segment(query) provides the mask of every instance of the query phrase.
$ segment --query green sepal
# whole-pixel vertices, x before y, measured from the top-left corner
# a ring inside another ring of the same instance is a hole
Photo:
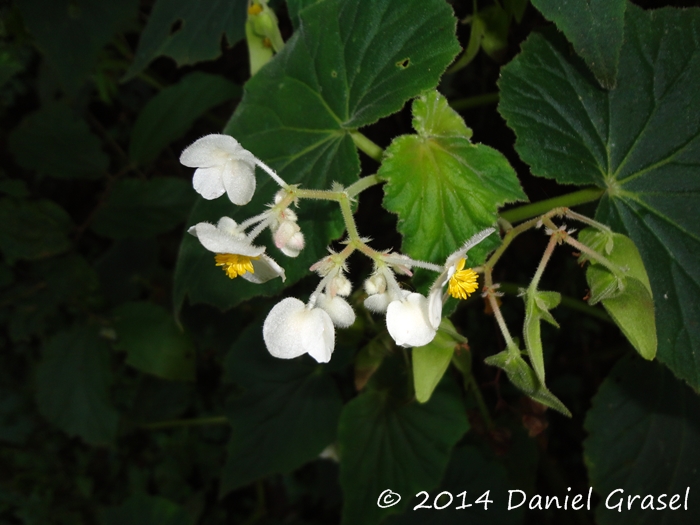
[[[656,355],[658,340],[656,330],[654,303],[649,280],[640,254],[633,241],[622,234],[603,232],[590,228],[579,233],[579,240],[597,251],[604,253],[608,260],[622,269],[623,275],[622,280],[601,264],[592,261],[586,272],[586,277],[590,290],[589,304],[601,302],[609,314],[637,351],[644,358],[651,361]]]
[[[640,253],[633,241],[627,236],[617,233],[590,228],[586,228],[579,233],[578,240],[604,256],[613,263],[622,268],[626,277],[631,277],[639,280],[652,295],[650,282]],[[591,260],[591,268],[595,268],[596,274],[604,272],[611,273],[601,265],[582,254],[578,261],[582,262],[587,260]]]
[[[534,290],[528,289],[524,294],[526,314],[524,324],[523,335],[527,351],[534,369],[541,382],[544,383],[545,379],[545,374],[541,334],[540,321],[544,320],[558,328],[558,324],[549,311],[551,309],[559,305],[562,296],[556,292]]]
[[[426,403],[442,378],[452,359],[457,343],[454,338],[445,331],[438,330],[434,339],[427,345],[414,348],[412,352],[413,377],[416,399],[421,403]],[[454,327],[448,319],[442,318],[441,327],[446,327],[452,331],[455,331]]]
[[[520,351],[516,348],[512,347],[485,359],[485,363],[492,366],[496,366],[505,371],[511,383],[534,400],[567,416],[572,417],[571,413],[561,401],[549,391],[533,370],[520,355]]]

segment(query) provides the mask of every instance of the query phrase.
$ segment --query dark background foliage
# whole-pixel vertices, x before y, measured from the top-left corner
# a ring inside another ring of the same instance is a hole
[[[330,366],[319,373],[310,359],[282,362],[271,359],[260,344],[260,324],[276,299],[259,297],[224,312],[205,304],[174,304],[173,279],[180,246],[195,199],[190,170],[178,164],[179,152],[198,137],[223,130],[241,98],[249,73],[244,29],[246,1],[17,0],[0,4],[0,253],[0,524],[332,524],[340,521],[343,496],[340,483],[353,485],[334,459],[307,460],[337,438],[348,444],[363,434],[362,418],[389,433],[406,421],[426,424],[419,410],[398,412],[393,421],[374,410],[387,400],[357,397],[356,378],[365,370],[353,360],[359,349],[382,344],[383,322],[359,313],[357,324],[343,335]],[[469,337],[474,375],[494,423],[485,421],[474,397],[457,387],[462,377],[452,368],[431,401],[434,414],[448,413],[454,399],[464,403],[463,420],[438,425],[426,434],[425,450],[455,447],[446,472],[427,476],[425,489],[466,490],[474,499],[487,490],[500,500],[494,511],[433,513],[430,523],[595,523],[594,511],[504,511],[504,494],[516,487],[533,494],[587,493],[593,475],[603,490],[617,488],[614,465],[596,465],[586,459],[603,445],[586,436],[618,416],[649,423],[670,443],[686,430],[698,436],[698,397],[661,365],[642,362],[604,312],[582,304],[587,282],[570,250],[558,250],[541,286],[573,299],[555,313],[562,329],[542,328],[549,385],[574,414],[570,420],[529,400],[482,360],[504,346],[494,320],[477,295],[458,308],[454,324]],[[514,149],[515,135],[496,111],[499,73],[533,31],[551,30],[550,24],[529,4],[519,22],[511,21],[490,54],[481,50],[467,67],[443,76],[439,88],[481,142],[502,152],[514,168],[531,203],[571,191],[552,180],[533,176]],[[506,293],[502,308],[508,324],[521,325],[524,315],[516,287],[528,284],[547,241],[533,234],[512,244],[517,257],[503,258],[494,276]],[[357,227],[379,247],[401,247],[395,217],[382,208],[383,191],[377,186],[362,194]],[[398,135],[412,132],[410,105],[361,130],[383,149]],[[291,38],[302,2],[273,2],[284,40]],[[359,501],[346,523],[361,523],[363,504],[371,523],[378,494],[345,493],[346,500]],[[393,385],[402,355],[394,351],[371,381]],[[700,466],[697,450],[679,447],[676,464]],[[640,468],[663,470],[650,450],[640,450]],[[351,259],[354,283],[371,271],[368,261]],[[458,20],[472,14],[472,1],[450,1]],[[619,400],[629,394],[650,411],[635,415]],[[696,2],[658,2],[634,2],[644,8],[692,6]],[[287,292],[298,297],[308,292],[311,282],[303,279]],[[378,163],[361,154],[362,174],[375,173]],[[471,26],[457,24],[458,41],[466,48]],[[288,434],[289,450],[267,440],[267,436]],[[390,523],[413,522],[422,516],[410,511]],[[669,490],[640,482],[638,493]],[[650,377],[659,388],[650,393],[639,386]],[[264,416],[278,407],[280,416],[272,422]],[[672,523],[685,523],[688,515],[674,514]],[[595,204],[578,209],[592,217]],[[612,415],[603,408],[623,404]],[[346,448],[349,458],[364,453]],[[667,407],[683,405],[669,416]]]

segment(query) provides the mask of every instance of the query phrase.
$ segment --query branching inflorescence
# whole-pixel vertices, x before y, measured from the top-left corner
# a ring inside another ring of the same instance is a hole
[[[216,225],[204,222],[191,227],[188,232],[197,237],[206,249],[215,253],[215,264],[221,267],[229,278],[241,277],[253,283],[262,283],[277,277],[285,280],[285,270],[265,252],[265,248],[253,244],[258,235],[269,227],[275,245],[287,257],[296,257],[304,247],[304,238],[291,205],[297,206],[301,199],[331,200],[339,204],[347,231],[344,249],[339,252],[329,249],[329,255],[316,262],[310,269],[319,275],[320,281],[306,303],[289,296],[273,307],[263,325],[264,342],[272,356],[288,359],[307,353],[319,362],[329,362],[335,343],[335,327],[346,328],[355,322],[355,313],[345,298],[352,292],[352,285],[347,276],[347,258],[357,250],[373,260],[373,272],[363,285],[368,295],[363,304],[372,312],[385,314],[388,332],[397,344],[406,347],[424,346],[432,341],[440,325],[443,305],[448,295],[464,300],[478,289],[477,274],[473,269],[466,267],[467,251],[494,232],[495,228],[489,228],[475,235],[441,265],[417,260],[393,251],[376,251],[358,233],[350,205],[352,198],[378,180],[369,176],[347,188],[336,186],[331,190],[309,190],[288,184],[270,168],[239,144],[232,136],[214,134],[203,137],[184,150],[180,160],[185,166],[197,168],[193,181],[194,188],[204,199],[215,199],[226,193],[233,204],[242,205],[249,203],[255,191],[255,166],[262,168],[280,187],[268,210],[239,224],[228,217],[222,217]],[[396,273],[411,276],[413,267],[430,270],[439,274],[427,296],[401,288]]]

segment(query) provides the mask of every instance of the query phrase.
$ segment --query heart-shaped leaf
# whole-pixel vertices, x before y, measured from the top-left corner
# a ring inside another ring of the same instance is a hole
[[[517,134],[516,149],[535,175],[556,179],[560,183],[593,184],[606,190],[596,213],[597,219],[631,238],[639,250],[647,270],[656,304],[656,325],[658,333],[658,358],[696,389],[700,389],[700,267],[700,208],[697,204],[700,187],[700,93],[694,86],[700,85],[700,47],[697,43],[700,26],[700,9],[679,10],[668,8],[646,12],[628,2],[625,18],[625,35],[634,35],[624,41],[620,54],[617,85],[611,92],[602,90],[579,58],[572,55],[567,43],[560,37],[534,34],[523,45],[523,52],[502,70],[500,111]]]
[[[329,189],[333,180],[346,185],[355,181],[360,170],[359,158],[350,133],[400,109],[407,100],[436,85],[442,73],[460,48],[454,34],[456,22],[449,6],[443,0],[380,0],[373,2],[370,10],[361,0],[322,0],[299,11],[300,26],[281,52],[246,84],[244,97],[225,131],[277,171],[287,183],[318,189]],[[211,254],[202,248],[196,240],[187,235],[183,242],[176,273],[175,300],[179,305],[187,294],[193,302],[207,302],[226,309],[254,295],[279,293],[283,285],[279,281],[260,286],[244,282],[229,281],[213,264]],[[342,234],[343,224],[338,208],[324,203],[304,201],[298,210],[299,223],[308,243],[297,260],[281,262],[287,272],[286,287],[306,275],[308,267],[325,254],[327,243]],[[224,199],[197,202],[189,224],[204,220],[215,222],[224,214],[239,221],[263,211],[278,188],[265,174],[259,181],[255,197],[247,207],[236,209]]]
[[[602,86],[609,89],[615,87],[620,52],[623,43],[624,15],[628,0],[532,0],[533,4],[545,17],[554,22],[572,43],[576,51],[586,62]]]
[[[226,359],[227,377],[245,389],[242,395],[229,397],[225,413],[232,425],[232,432],[220,491],[222,495],[261,477],[276,473],[286,473],[317,457],[334,439],[342,405],[338,390],[332,378],[324,373],[325,369],[307,356],[290,360],[276,359],[269,354],[263,343],[261,323],[252,323],[234,344]]]
[[[700,507],[693,504],[693,492],[698,479],[700,428],[697,417],[700,412],[700,400],[694,392],[657,363],[649,363],[636,358],[626,360],[618,364],[599,388],[584,424],[589,436],[584,443],[584,456],[593,488],[603,497],[610,496],[609,505],[615,505],[622,499],[621,509],[606,509],[603,500],[596,510],[596,521],[602,525],[628,525],[642,523],[649,520],[652,512],[654,524],[695,523],[700,519]],[[687,511],[682,506],[687,488],[690,487],[690,499]],[[628,497],[641,496],[636,502],[632,500],[631,509],[627,507]],[[672,502],[681,510],[672,510],[667,506]],[[655,510],[651,510],[649,499],[653,499]],[[675,493],[681,496],[672,500]],[[663,500],[665,511],[660,507]]]

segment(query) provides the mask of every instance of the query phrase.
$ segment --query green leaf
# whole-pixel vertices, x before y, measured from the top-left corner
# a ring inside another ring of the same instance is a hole
[[[451,362],[457,343],[453,337],[442,331],[438,331],[434,339],[428,345],[414,348],[412,352],[413,375],[416,398],[420,403],[427,403]],[[454,332],[454,327],[449,320],[443,319],[441,324],[445,324]]]
[[[545,373],[540,321],[544,320],[557,327],[558,325],[549,310],[557,306],[561,301],[561,295],[556,292],[552,292],[529,289],[524,293],[525,307],[525,318],[523,332],[523,337],[530,361],[534,370],[543,385],[545,382]]]
[[[133,62],[127,72],[124,80],[129,80],[145,69],[151,61],[160,56],[168,56],[175,60],[178,67],[218,58],[221,54],[222,37],[225,37],[227,43],[230,48],[243,38],[246,18],[247,0],[201,0],[195,3],[185,0],[156,0],[147,23],[141,35]]]
[[[571,413],[561,401],[550,392],[534,370],[527,363],[521,356],[519,348],[513,347],[486,358],[484,362],[489,365],[498,367],[505,371],[511,383],[531,398],[540,403],[546,406],[556,410],[568,417],[572,417]]]
[[[459,49],[454,33],[456,21],[449,6],[442,0],[377,0],[369,10],[361,0],[322,0],[300,11],[301,25],[279,54],[246,84],[244,96],[225,132],[231,134],[248,149],[278,172],[287,183],[328,190],[333,180],[346,185],[355,181],[360,170],[359,157],[349,133],[399,110],[407,100],[436,85],[442,73]],[[185,236],[176,271],[175,302],[180,305],[187,295],[192,302],[206,302],[222,308],[229,308],[252,296],[277,293],[283,288],[279,280],[259,286],[238,279],[229,281],[212,262],[213,258],[194,237]],[[299,223],[308,245],[292,264],[282,263],[287,272],[287,287],[307,274],[307,268],[325,254],[328,242],[342,234],[343,226],[337,206],[306,201],[299,208]],[[204,221],[216,222],[224,214],[239,222],[262,211],[279,188],[264,174],[248,207],[236,209],[224,198],[213,201],[198,200],[188,224]],[[275,258],[279,252],[275,250],[269,253]]]
[[[173,141],[183,136],[195,121],[199,117],[211,109],[231,99],[240,97],[242,91],[240,87],[220,76],[201,72],[192,72],[184,77],[176,84],[165,88],[152,98],[139,114],[132,130],[128,156],[135,162],[144,164],[152,162],[165,147]]]
[[[226,357],[227,376],[245,389],[241,396],[228,398],[226,414],[232,425],[232,433],[227,449],[228,453],[222,476],[221,495],[270,474],[290,472],[317,457],[335,438],[342,402],[334,380],[324,372],[324,368],[307,356],[291,360],[282,360],[271,357],[263,344],[261,323],[253,323],[243,332]]]
[[[11,289],[3,297],[3,301],[10,303],[12,312],[8,328],[10,338],[14,341],[29,341],[34,337],[41,336],[64,323],[62,318],[63,310],[83,314],[91,305],[98,284],[95,272],[86,260],[77,254],[69,254],[42,260],[32,264],[28,273],[23,273],[24,279]]]
[[[78,325],[56,335],[44,345],[42,359],[37,368],[36,377],[37,390],[36,397],[39,410],[44,417],[71,436],[79,436],[89,444],[111,444],[116,436],[119,415],[109,400],[109,390],[111,383],[111,377],[108,346],[104,339],[98,336],[96,326]]]
[[[299,27],[300,23],[299,12],[309,6],[320,2],[325,0],[287,0],[287,7],[289,15],[295,30]]]
[[[52,256],[67,250],[71,244],[68,234],[72,228],[72,222],[67,213],[58,205],[48,200],[30,201],[18,201],[8,198],[2,198],[0,202],[0,248],[9,264],[18,259],[35,260]]]
[[[54,103],[43,107],[27,116],[11,133],[8,142],[9,150],[19,165],[28,170],[35,170],[41,175],[62,179],[85,178],[95,179],[104,176],[109,164],[109,157],[102,151],[100,141],[90,130],[87,124],[75,115],[66,104]]]
[[[148,302],[129,302],[121,305],[114,310],[114,324],[117,340],[115,348],[127,353],[126,363],[141,371],[166,379],[184,381],[192,381],[195,377],[195,362],[194,349],[190,339],[177,325],[171,313],[159,306]]]
[[[97,63],[99,51],[109,42],[115,33],[128,27],[132,21],[136,20],[139,2],[135,0],[121,0],[116,2],[107,0],[18,0],[17,4],[28,30],[35,38],[38,46],[56,72],[65,90],[70,93],[76,93]]]
[[[420,509],[413,512],[412,507],[422,502],[424,497],[412,497],[408,511],[400,516],[393,516],[385,522],[389,525],[424,525],[428,523],[438,525],[463,525],[471,523],[482,525],[518,525],[522,523],[524,508],[507,510],[508,491],[515,488],[501,462],[487,457],[484,451],[471,446],[454,448],[446,473],[440,487],[430,492],[425,505],[433,506],[437,495],[444,491],[450,492],[453,497],[453,503],[442,509]],[[488,498],[493,501],[485,509],[483,504],[473,502],[489,490]],[[438,505],[444,505],[448,500],[447,496],[442,496],[438,501]],[[465,508],[459,508],[463,503],[472,506]],[[466,496],[459,495],[466,490]]]
[[[129,179],[119,180],[113,185],[104,205],[99,208],[91,225],[91,229],[103,236],[116,239],[152,237],[170,230],[185,220],[194,200],[194,193],[189,184],[184,180],[166,177],[161,177],[149,180]]]
[[[165,498],[143,494],[137,494],[129,497],[121,506],[104,509],[101,514],[101,525],[193,525],[195,521],[182,507]]]
[[[109,249],[104,252],[94,265],[99,276],[101,292],[110,304],[116,305],[126,301],[137,299],[145,289],[151,286],[150,281],[157,268],[159,247],[152,239],[124,239],[126,240],[115,241]]]
[[[414,258],[437,262],[441,262],[473,235],[497,222],[497,208],[504,203],[526,199],[514,171],[502,154],[487,146],[470,142],[471,131],[455,111],[451,109],[442,95],[435,90],[416,99],[413,104],[413,126],[417,134],[397,137],[387,149],[378,176],[387,181],[384,187],[384,207],[400,216],[398,227],[403,236],[402,250]],[[473,259],[478,263],[499,242],[494,236],[470,251],[470,263]]]
[[[28,197],[30,193],[24,180],[18,179],[3,178],[0,182],[0,193],[16,198],[20,199]]]
[[[408,506],[410,496],[422,490],[430,490],[438,485],[446,469],[452,447],[468,429],[464,408],[454,384],[450,380],[434,392],[430,400],[424,404],[396,400],[390,391],[370,388],[345,406],[339,423],[340,479],[345,499],[341,523],[374,525],[387,515],[400,512]],[[377,498],[388,488],[402,496],[402,500],[393,507],[382,509],[377,506]]]
[[[577,53],[581,56],[604,88],[611,89],[615,87],[618,68],[618,63],[623,42],[624,17],[627,0],[532,0],[533,5],[548,19],[554,22],[572,44]]]
[[[597,220],[630,237],[640,252],[649,276],[656,305],[656,324],[658,335],[658,358],[696,389],[700,389],[700,303],[696,299],[700,294],[700,209],[697,205],[700,185],[696,172],[700,164],[700,92],[691,86],[700,85],[700,47],[696,38],[700,31],[700,9],[662,9],[646,12],[629,3],[626,11],[625,34],[636,36],[624,41],[620,55],[617,87],[609,92],[601,90],[580,60],[571,54],[562,39],[533,35],[527,40],[520,56],[502,70],[500,111],[517,134],[516,150],[536,175],[556,179],[559,183],[594,184],[606,190],[596,213]]]
[[[622,511],[606,509],[603,500],[596,510],[597,523],[623,525],[648,522],[653,512],[653,523],[696,523],[700,517],[700,507],[693,504],[693,491],[700,478],[700,450],[697,445],[700,440],[700,398],[689,388],[675,378],[663,367],[636,359],[626,359],[615,367],[603,383],[593,400],[585,422],[588,437],[584,442],[584,456],[593,489],[604,498],[617,489],[623,489],[610,498],[611,506],[623,497]],[[674,494],[680,494],[680,504],[683,505],[687,486],[691,488],[688,510],[659,510],[658,497],[664,493],[667,506]],[[627,507],[627,496],[652,495],[657,510],[641,510],[644,500],[638,499],[629,511]]]

